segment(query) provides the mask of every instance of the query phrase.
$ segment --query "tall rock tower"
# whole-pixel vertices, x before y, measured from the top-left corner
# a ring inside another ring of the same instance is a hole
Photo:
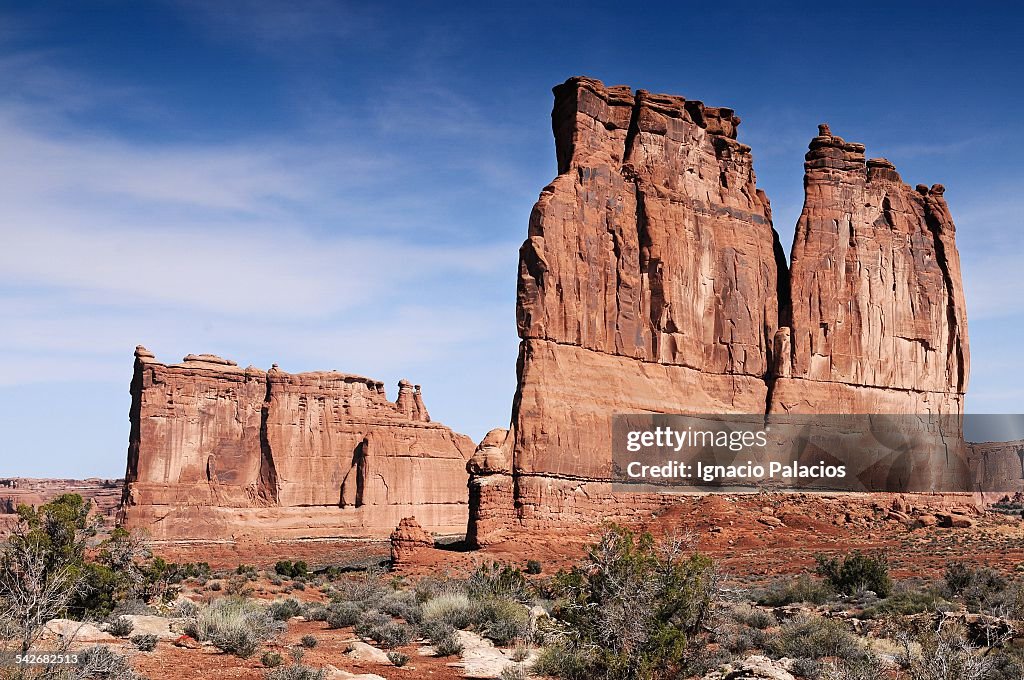
[[[528,237],[520,251],[517,315],[521,343],[511,429],[503,440],[493,431],[470,460],[470,543],[494,542],[508,526],[540,527],[579,520],[621,518],[648,513],[666,502],[665,496],[611,493],[611,420],[615,413],[736,414],[799,413],[962,413],[968,370],[966,318],[952,222],[940,186],[909,188],[885,159],[865,161],[863,145],[846,143],[823,126],[807,154],[806,203],[796,233],[790,272],[772,222],[768,198],[756,186],[750,148],[736,140],[739,119],[731,110],[576,76],[554,88],[553,124],[559,175],[542,192],[530,218]]]

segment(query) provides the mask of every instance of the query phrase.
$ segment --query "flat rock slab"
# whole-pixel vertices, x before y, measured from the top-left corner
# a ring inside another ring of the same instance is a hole
[[[388,657],[387,653],[371,645],[360,640],[356,640],[348,643],[347,642],[348,650],[345,655],[353,659],[369,661],[378,664],[387,665],[393,665]]]
[[[492,642],[474,633],[467,631],[456,631],[463,648],[461,662],[454,662],[446,665],[456,668],[461,668],[463,676],[467,678],[489,679],[497,678],[506,667],[519,665],[510,658],[509,653],[495,648]],[[533,659],[529,658],[523,662],[524,666],[530,663]]]
[[[118,640],[114,636],[101,630],[95,625],[88,623],[66,619],[53,619],[45,624],[43,635],[44,639],[58,636],[80,642],[112,642]]]
[[[156,635],[159,640],[169,640],[177,639],[181,634],[180,632],[172,631],[172,625],[176,620],[154,615],[124,615],[120,617],[131,621],[134,627],[131,635],[150,634]]]
[[[331,666],[324,666],[326,673],[327,680],[387,680],[379,675],[367,673],[363,674],[354,674],[347,671],[341,670]]]

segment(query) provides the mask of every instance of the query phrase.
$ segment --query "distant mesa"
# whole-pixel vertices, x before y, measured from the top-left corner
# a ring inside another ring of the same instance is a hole
[[[289,374],[274,366],[270,371],[240,367],[233,361],[210,354],[190,354],[179,364],[162,364],[143,346],[136,348],[130,417],[131,427],[127,471],[120,513],[123,525],[148,529],[157,540],[247,538],[263,540],[336,537],[371,537],[386,539],[402,518],[414,515],[432,532],[461,533],[468,519],[466,462],[474,450],[472,440],[430,420],[419,387],[402,380],[396,403],[387,399],[382,381],[333,371]]]

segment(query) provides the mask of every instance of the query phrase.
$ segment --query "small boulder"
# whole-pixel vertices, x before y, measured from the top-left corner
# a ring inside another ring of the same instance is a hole
[[[387,653],[367,643],[360,640],[356,640],[347,644],[346,656],[357,660],[361,660],[384,665],[393,665],[388,657]]]

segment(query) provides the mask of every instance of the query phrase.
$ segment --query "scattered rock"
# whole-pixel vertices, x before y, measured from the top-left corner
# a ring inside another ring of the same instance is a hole
[[[944,528],[969,528],[974,526],[974,520],[963,515],[949,513],[951,514],[941,514],[937,515],[938,525]]]
[[[703,680],[740,680],[753,679],[776,680],[796,680],[795,676],[789,672],[790,660],[785,658],[775,661],[765,656],[755,655],[738,661],[734,661],[724,665],[717,671],[704,676]]]
[[[53,619],[45,623],[43,637],[60,637],[80,642],[110,642],[118,640],[115,636],[101,630],[93,624],[66,619]]]
[[[757,518],[757,522],[765,525],[771,527],[778,527],[783,526],[782,520],[770,515],[762,515]]]
[[[132,622],[133,626],[132,635],[147,634],[157,635],[158,639],[165,640],[177,638],[179,634],[170,629],[174,621],[164,617],[152,615],[124,615],[121,617]]]
[[[202,644],[193,638],[187,635],[181,635],[173,641],[173,645],[179,647],[189,649],[198,649],[202,648]]]
[[[354,659],[368,661],[379,664],[386,665],[393,665],[385,652],[361,640],[357,640],[347,643],[346,656]]]

